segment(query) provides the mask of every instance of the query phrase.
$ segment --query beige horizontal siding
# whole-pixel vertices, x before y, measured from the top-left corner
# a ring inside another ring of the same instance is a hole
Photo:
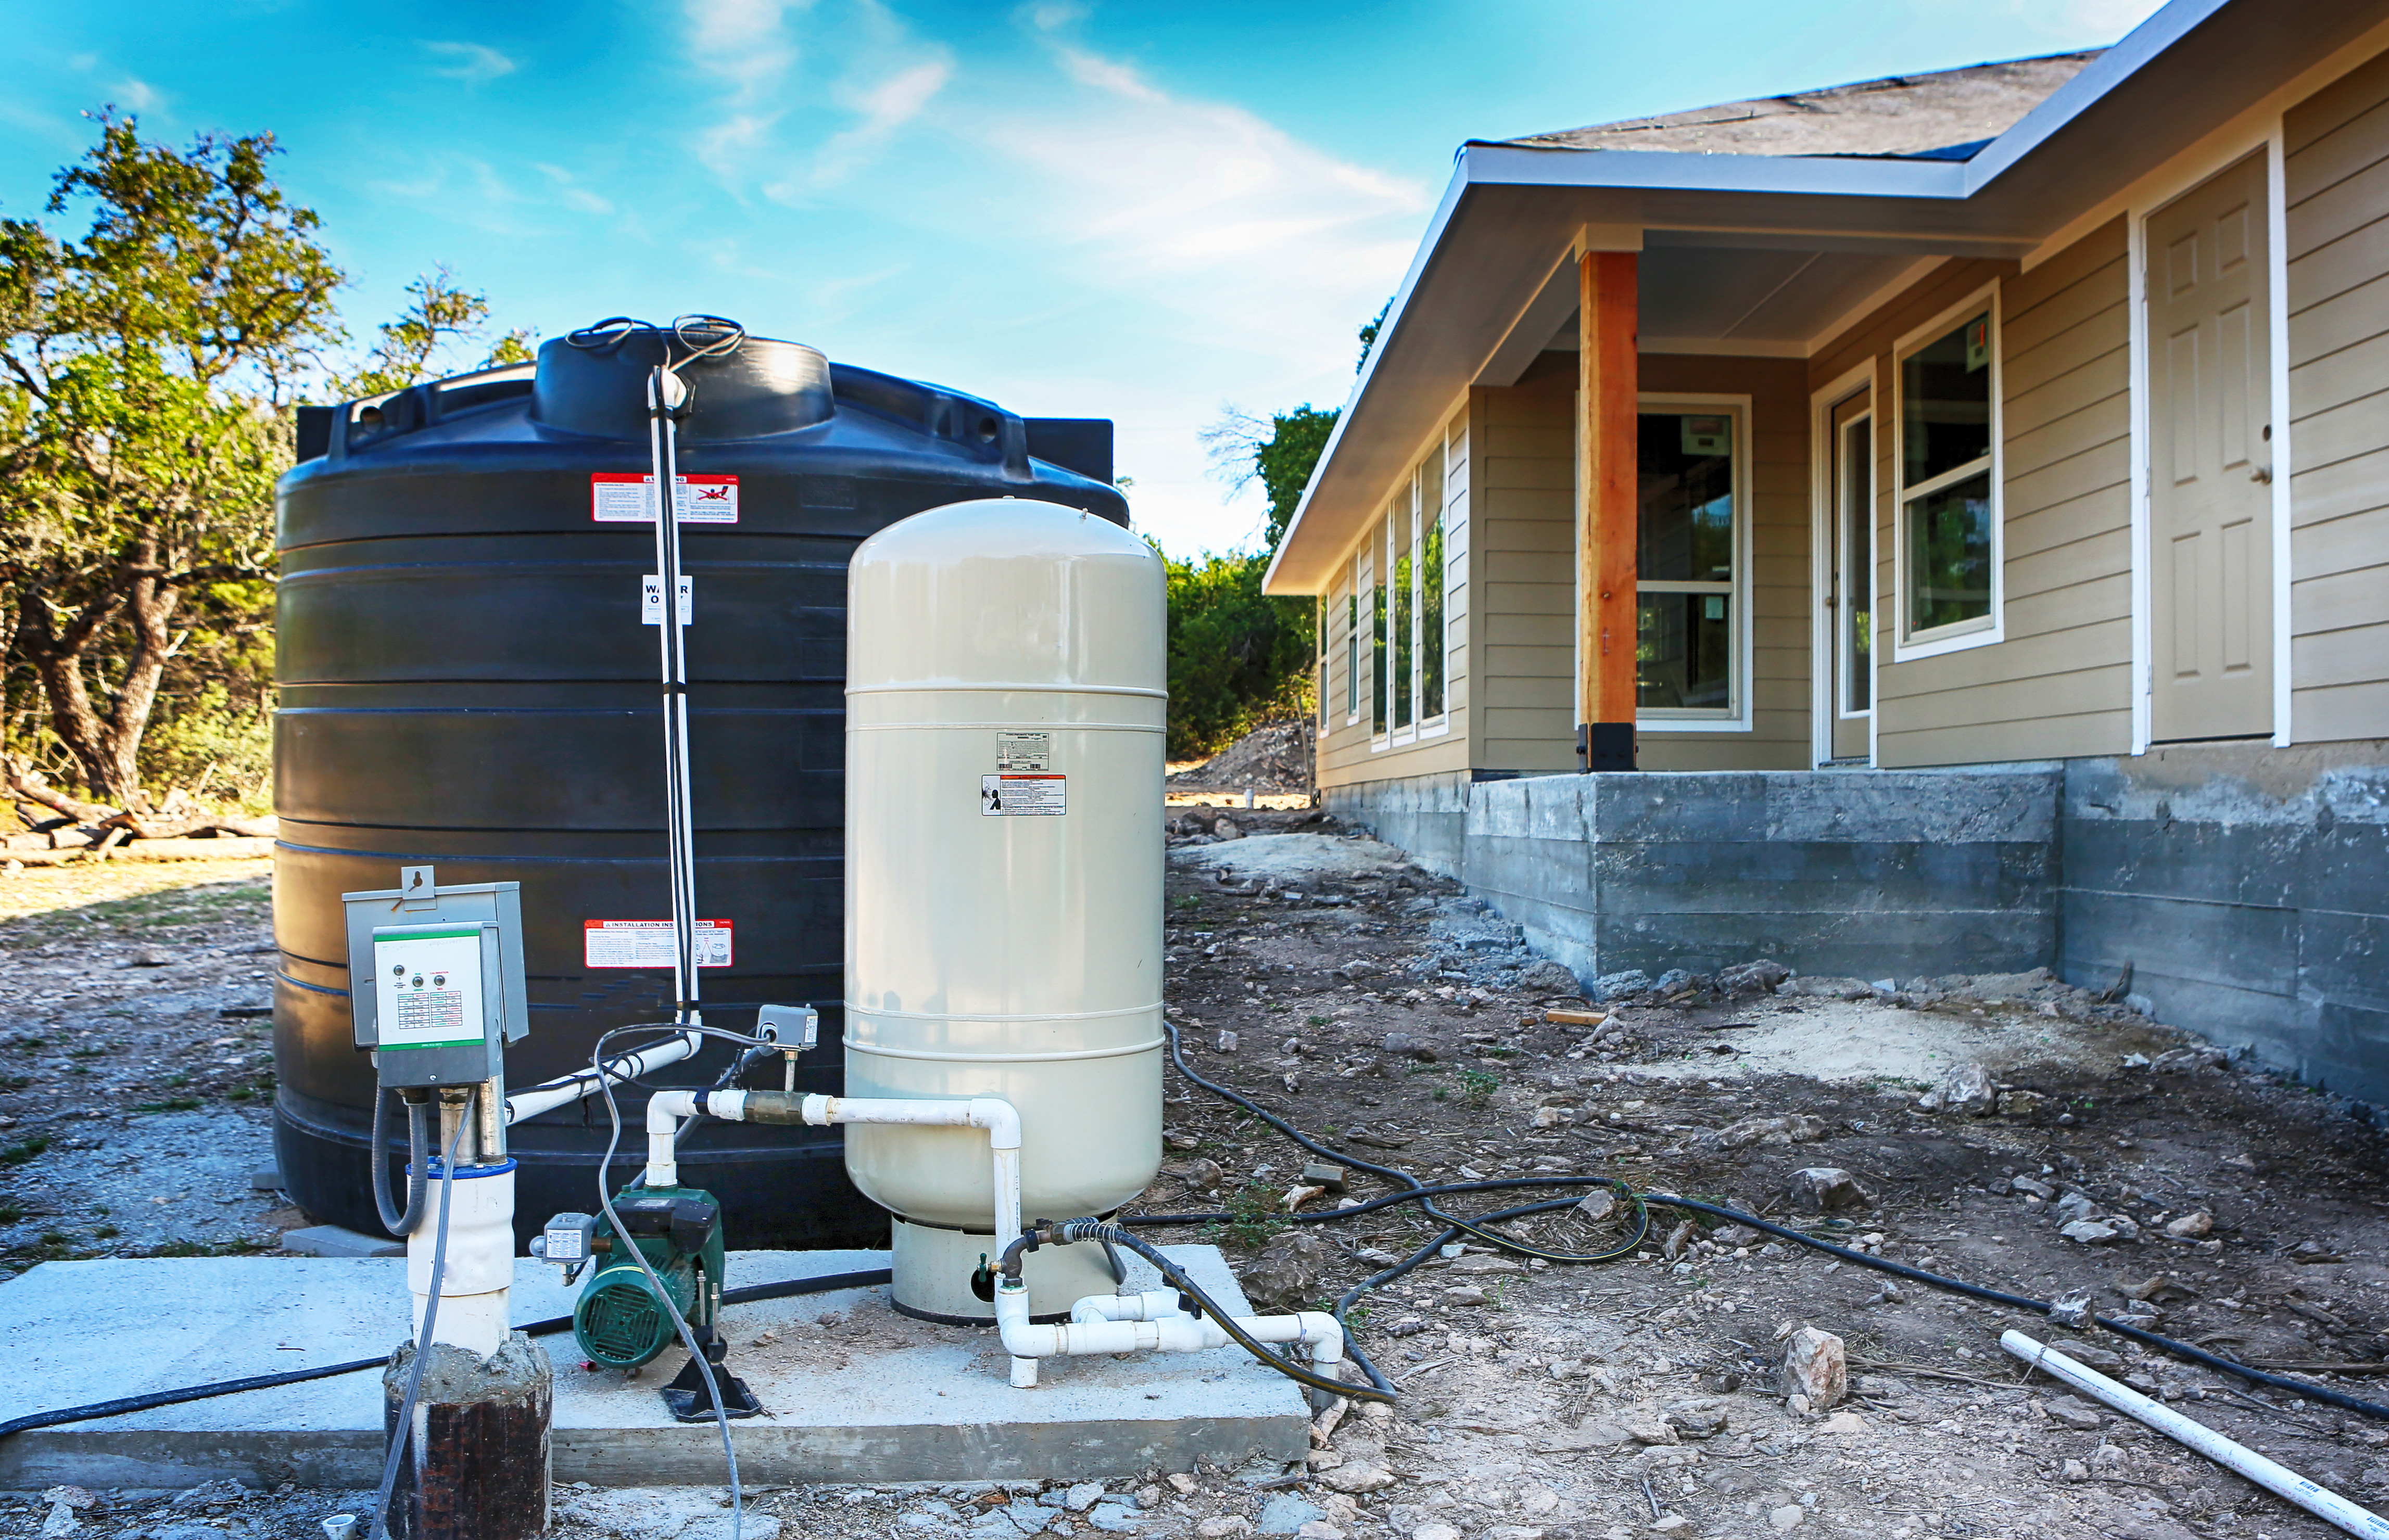
[[[2291,406],[2292,505],[2290,611],[2293,736],[2300,742],[2389,736],[2389,54],[2369,61],[2288,111],[2284,118]]]
[[[1548,770],[1574,769],[1574,374],[1572,354],[1565,370],[1552,361],[1539,361],[1515,388],[1471,391],[1472,433],[1480,446],[1480,478],[1475,490],[1472,579],[1481,586],[1471,630],[1476,655],[1478,701],[1472,769]]]
[[[1333,630],[1325,675],[1338,691],[1332,730],[1321,735],[1318,776],[1322,786],[1466,770],[1471,763],[1470,729],[1473,702],[1471,608],[1479,585],[1472,579],[1471,489],[1477,472],[1470,421],[1464,405],[1445,424],[1446,580],[1445,642],[1448,646],[1444,716],[1420,724],[1430,731],[1405,730],[1382,741],[1372,736],[1369,704],[1364,697],[1360,722],[1347,725],[1343,706],[1348,651],[1341,630]],[[1373,523],[1344,554],[1339,568],[1348,586],[1355,562],[1379,528]],[[1409,469],[1398,482],[1385,490],[1386,497],[1407,496]],[[1412,468],[1437,446],[1431,439],[1411,461]]]
[[[2125,228],[2120,219],[2091,233],[2025,274],[1985,261],[1950,261],[1859,323],[1811,362],[1810,381],[1820,388],[1872,354],[1889,383],[1896,340],[1995,278],[2000,285],[2003,641],[1927,658],[1893,662],[1889,637],[1902,601],[1895,590],[1892,400],[1878,402],[1878,588],[1884,642],[1877,672],[1877,762],[1888,767],[1959,764],[2128,751],[2130,724],[2130,452],[2128,291]]]

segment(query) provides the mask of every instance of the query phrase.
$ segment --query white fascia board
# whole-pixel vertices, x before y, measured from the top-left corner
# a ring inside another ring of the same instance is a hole
[[[1403,317],[1420,278],[1432,256],[1438,250],[1444,234],[1469,183],[1469,171],[1463,152],[1386,314],[1375,339],[1322,452],[1262,580],[1262,592],[1271,592],[1279,571],[1301,525],[1322,475],[1326,471]]]
[[[1714,192],[1961,200],[1968,195],[1964,162],[1859,157],[1815,157],[1714,154],[1670,151],[1546,148],[1480,143],[1463,146],[1461,172],[1472,184],[1597,188],[1605,190]]]

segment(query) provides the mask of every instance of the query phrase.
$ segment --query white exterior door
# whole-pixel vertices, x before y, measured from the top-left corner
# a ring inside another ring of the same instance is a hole
[[[2269,310],[2265,161],[2258,156],[2227,170],[2148,218],[2146,243],[2151,446],[2149,484],[2153,663],[2152,736],[2156,741],[2260,735],[2271,732],[2272,625]]]

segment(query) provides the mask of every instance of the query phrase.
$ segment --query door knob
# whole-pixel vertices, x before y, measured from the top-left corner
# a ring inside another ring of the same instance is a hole
[[[2268,484],[2273,480],[2273,470],[2268,466],[2259,466],[2250,471],[2250,478],[2253,483]]]

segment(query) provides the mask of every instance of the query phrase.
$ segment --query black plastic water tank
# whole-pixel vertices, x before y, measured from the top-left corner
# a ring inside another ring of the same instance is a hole
[[[669,1017],[670,972],[587,967],[585,923],[668,917],[656,632],[640,622],[640,579],[654,568],[652,523],[600,520],[600,488],[650,469],[645,386],[670,334],[639,328],[594,348],[550,341],[533,364],[467,375],[301,415],[300,463],[279,486],[276,769],[276,1146],[287,1190],[311,1214],[379,1234],[366,1177],[373,1070],[351,1042],[339,894],[395,885],[401,865],[432,864],[440,883],[520,882],[531,1009],[530,1036],[508,1052],[509,1085],[524,1088],[586,1063],[599,1031]],[[823,1012],[822,1044],[798,1073],[802,1089],[840,1090],[845,579],[858,542],[909,514],[961,499],[1014,494],[1067,503],[1125,524],[1126,503],[1109,483],[1109,424],[1080,419],[1027,422],[980,399],[830,363],[810,347],[750,337],[734,354],[686,365],[694,409],[681,426],[679,470],[688,478],[735,477],[735,521],[682,523],[696,616],[688,639],[698,910],[733,924],[733,966],[702,971],[707,1021],[743,1029],[762,1002],[815,1003]],[[721,1198],[733,1245],[818,1247],[885,1243],[885,1218],[847,1183],[837,1132],[707,1122],[683,1143],[683,1179]],[[551,1212],[592,1209],[607,1126],[602,1103],[585,1102],[515,1126],[518,1229],[528,1234]],[[644,1161],[644,1093],[626,1091],[618,1184]],[[651,1078],[658,1086],[709,1086],[727,1060],[721,1046]],[[719,518],[726,481],[702,481]]]

